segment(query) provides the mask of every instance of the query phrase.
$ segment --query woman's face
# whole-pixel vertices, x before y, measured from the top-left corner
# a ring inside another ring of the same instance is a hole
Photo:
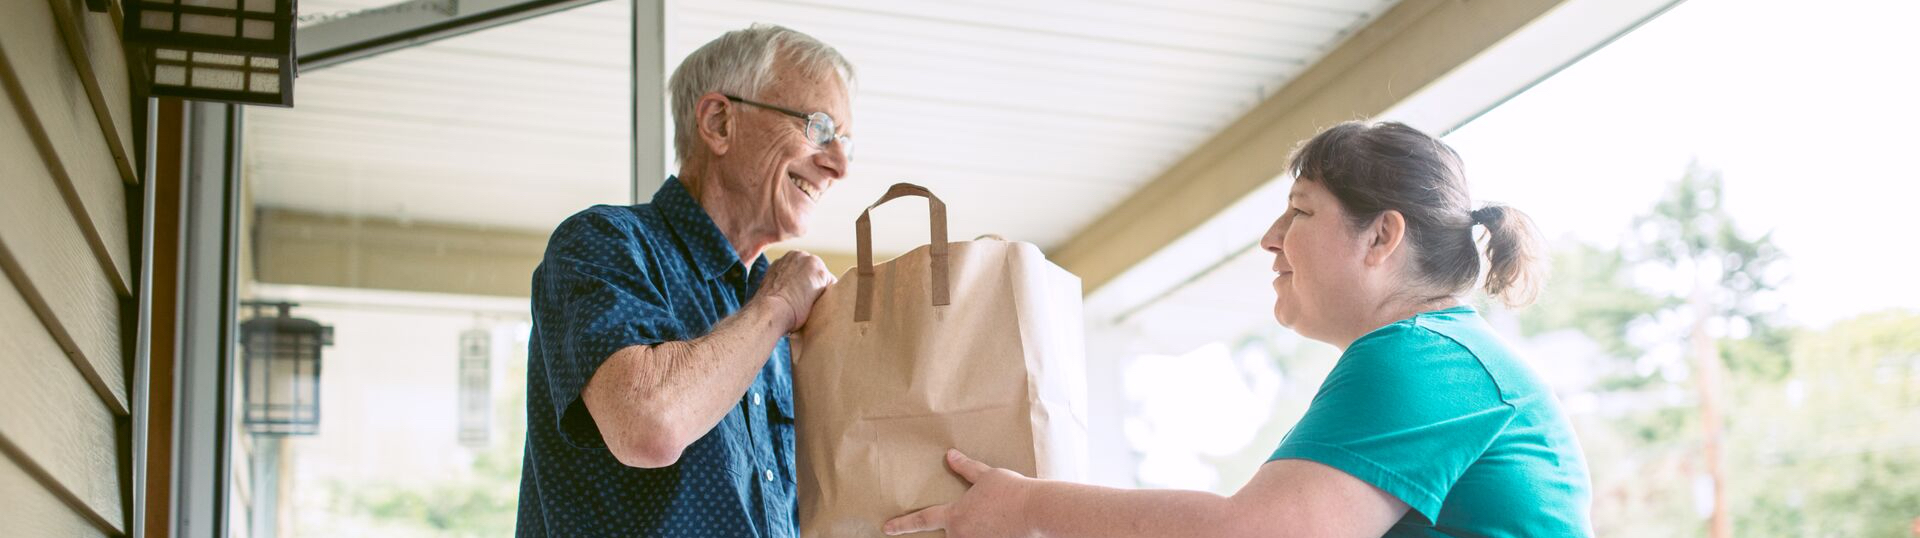
[[[1316,181],[1296,180],[1291,188],[1287,209],[1262,238],[1261,247],[1275,255],[1272,267],[1276,274],[1272,284],[1277,294],[1274,309],[1275,318],[1281,324],[1308,338],[1325,341],[1342,322],[1359,314],[1363,308],[1362,285],[1365,272],[1364,256],[1366,252],[1359,233],[1349,225],[1348,216],[1329,190]]]

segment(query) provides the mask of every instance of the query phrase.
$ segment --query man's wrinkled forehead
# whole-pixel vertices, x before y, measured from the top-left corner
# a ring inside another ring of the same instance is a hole
[[[833,119],[840,134],[850,134],[852,119],[850,93],[831,64],[810,68],[788,64],[776,64],[770,83],[762,93],[764,98],[803,113],[825,112]]]

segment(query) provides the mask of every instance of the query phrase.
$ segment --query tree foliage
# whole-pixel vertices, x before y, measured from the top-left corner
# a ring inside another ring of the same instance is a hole
[[[1588,394],[1601,404],[1596,412],[1574,417],[1594,474],[1596,527],[1603,536],[1703,536],[1711,489],[1701,488],[1699,397],[1688,385],[1699,375],[1683,360],[1689,322],[1706,312],[1719,365],[1724,367],[1722,431],[1726,452],[1727,507],[1738,536],[1911,536],[1920,514],[1920,355],[1920,313],[1905,311],[1867,313],[1820,328],[1784,326],[1766,299],[1782,282],[1779,269],[1786,258],[1768,234],[1744,235],[1724,207],[1725,184],[1720,173],[1694,165],[1670,186],[1661,200],[1639,218],[1619,249],[1569,242],[1555,249],[1556,275],[1536,307],[1520,313],[1522,331],[1530,336],[1572,329],[1592,340],[1608,356]]]

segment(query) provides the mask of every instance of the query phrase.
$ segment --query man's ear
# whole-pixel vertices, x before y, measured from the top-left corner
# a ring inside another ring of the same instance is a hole
[[[724,155],[728,150],[732,141],[731,134],[735,129],[734,123],[737,109],[732,102],[718,92],[711,92],[704,95],[694,104],[694,125],[698,139],[707,147],[708,153],[715,156]]]
[[[1407,235],[1407,224],[1403,214],[1395,210],[1385,210],[1364,230],[1366,252],[1365,263],[1370,266],[1383,264],[1402,246]]]

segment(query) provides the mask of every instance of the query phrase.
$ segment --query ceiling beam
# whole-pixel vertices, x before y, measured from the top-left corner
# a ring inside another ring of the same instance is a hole
[[[392,290],[467,295],[529,297],[532,272],[543,256],[548,233],[437,223],[403,222],[394,219],[336,216],[282,209],[259,208],[251,232],[253,273],[261,283]]]
[[[1092,293],[1245,197],[1283,175],[1286,160],[1295,145],[1336,122],[1374,117],[1404,101],[1567,0],[1404,0],[1374,20],[1259,105],[1088,226],[1049,256],[1082,279],[1087,293]],[[1258,230],[1250,230],[1245,242],[1249,246],[1258,236]]]
[[[549,233],[522,230],[439,223],[403,222],[392,219],[336,216],[284,209],[261,208],[253,213],[250,243],[242,251],[249,252],[247,272],[259,282],[273,284],[372,289],[483,296],[528,297],[532,272],[542,260]],[[856,258],[849,252],[815,252],[837,276],[853,266]],[[787,249],[769,249],[768,258],[775,259]]]

